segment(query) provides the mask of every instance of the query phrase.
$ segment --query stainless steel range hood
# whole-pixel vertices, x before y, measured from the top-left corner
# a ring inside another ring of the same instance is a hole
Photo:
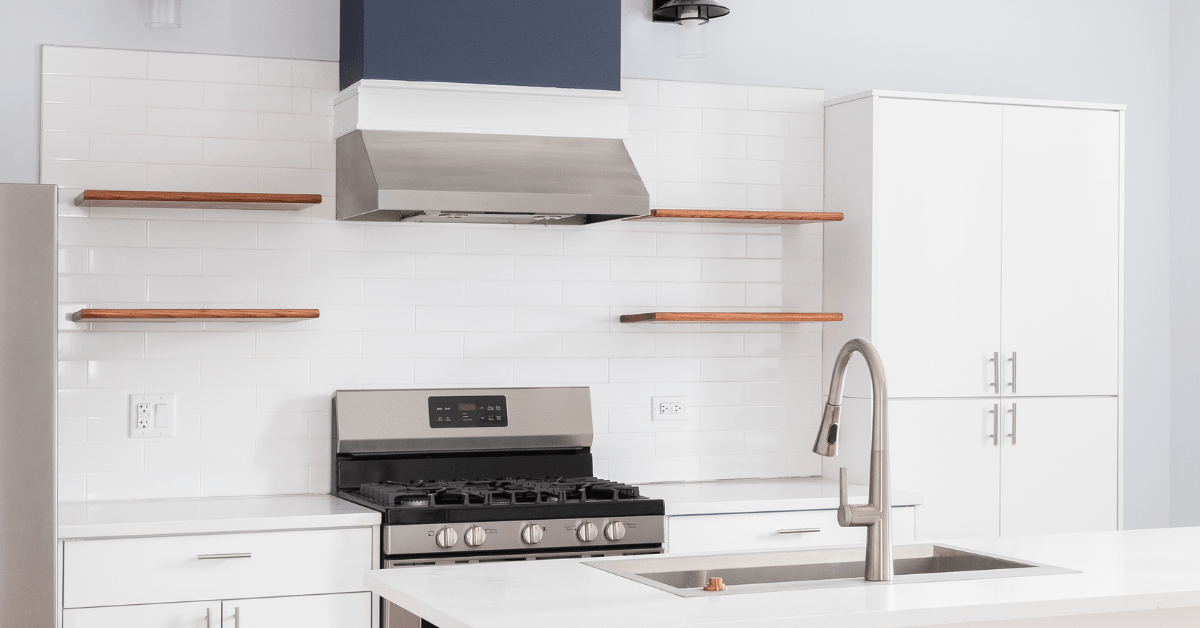
[[[359,129],[337,138],[337,216],[338,220],[580,225],[648,214],[650,197],[621,139]]]

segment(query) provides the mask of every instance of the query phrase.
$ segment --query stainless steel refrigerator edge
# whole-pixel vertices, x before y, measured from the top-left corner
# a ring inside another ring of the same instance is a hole
[[[52,185],[0,184],[0,395],[6,402],[0,406],[0,626],[55,626],[57,614],[56,579],[56,478],[57,246],[56,187]]]

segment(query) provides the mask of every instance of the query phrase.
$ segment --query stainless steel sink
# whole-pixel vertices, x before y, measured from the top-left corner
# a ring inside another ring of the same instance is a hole
[[[862,547],[707,555],[673,556],[626,560],[588,561],[584,564],[684,597],[855,586],[876,586],[888,583],[867,581],[861,576],[864,572],[864,551]],[[965,550],[945,545],[918,544],[894,547],[893,554],[895,576],[893,584],[957,580],[1078,573],[1072,570]],[[721,577],[728,588],[720,593],[702,590],[710,577]]]

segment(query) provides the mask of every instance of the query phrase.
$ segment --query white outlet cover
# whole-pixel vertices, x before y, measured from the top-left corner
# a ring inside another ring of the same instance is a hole
[[[130,395],[130,438],[170,438],[175,435],[176,417],[178,408],[175,394],[157,394],[153,395]],[[139,427],[138,414],[138,408],[139,404],[149,404],[149,419],[147,427]],[[166,414],[159,417],[161,411]]]
[[[685,421],[688,419],[687,396],[676,396],[668,397],[664,396],[662,397],[652,397],[651,414],[652,421]]]

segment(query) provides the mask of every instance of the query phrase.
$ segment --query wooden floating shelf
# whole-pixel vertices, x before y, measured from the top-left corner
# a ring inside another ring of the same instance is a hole
[[[726,210],[662,209],[652,209],[649,215],[632,218],[629,220],[739,222],[757,224],[802,224],[843,221],[844,215],[839,212],[800,212],[778,211]]]
[[[652,322],[739,322],[761,323],[766,322],[789,323],[818,322],[835,322],[844,320],[842,313],[787,313],[753,312],[749,313],[737,312],[651,312],[647,313],[622,315],[619,321],[623,323]]]
[[[315,319],[319,317],[319,310],[315,309],[82,309],[72,315],[73,320],[79,322],[264,322],[288,322]]]
[[[140,191],[85,190],[74,199],[77,206],[94,207],[198,208],[205,209],[272,210],[294,211],[322,203],[322,195],[316,194],[213,193],[191,192]]]

